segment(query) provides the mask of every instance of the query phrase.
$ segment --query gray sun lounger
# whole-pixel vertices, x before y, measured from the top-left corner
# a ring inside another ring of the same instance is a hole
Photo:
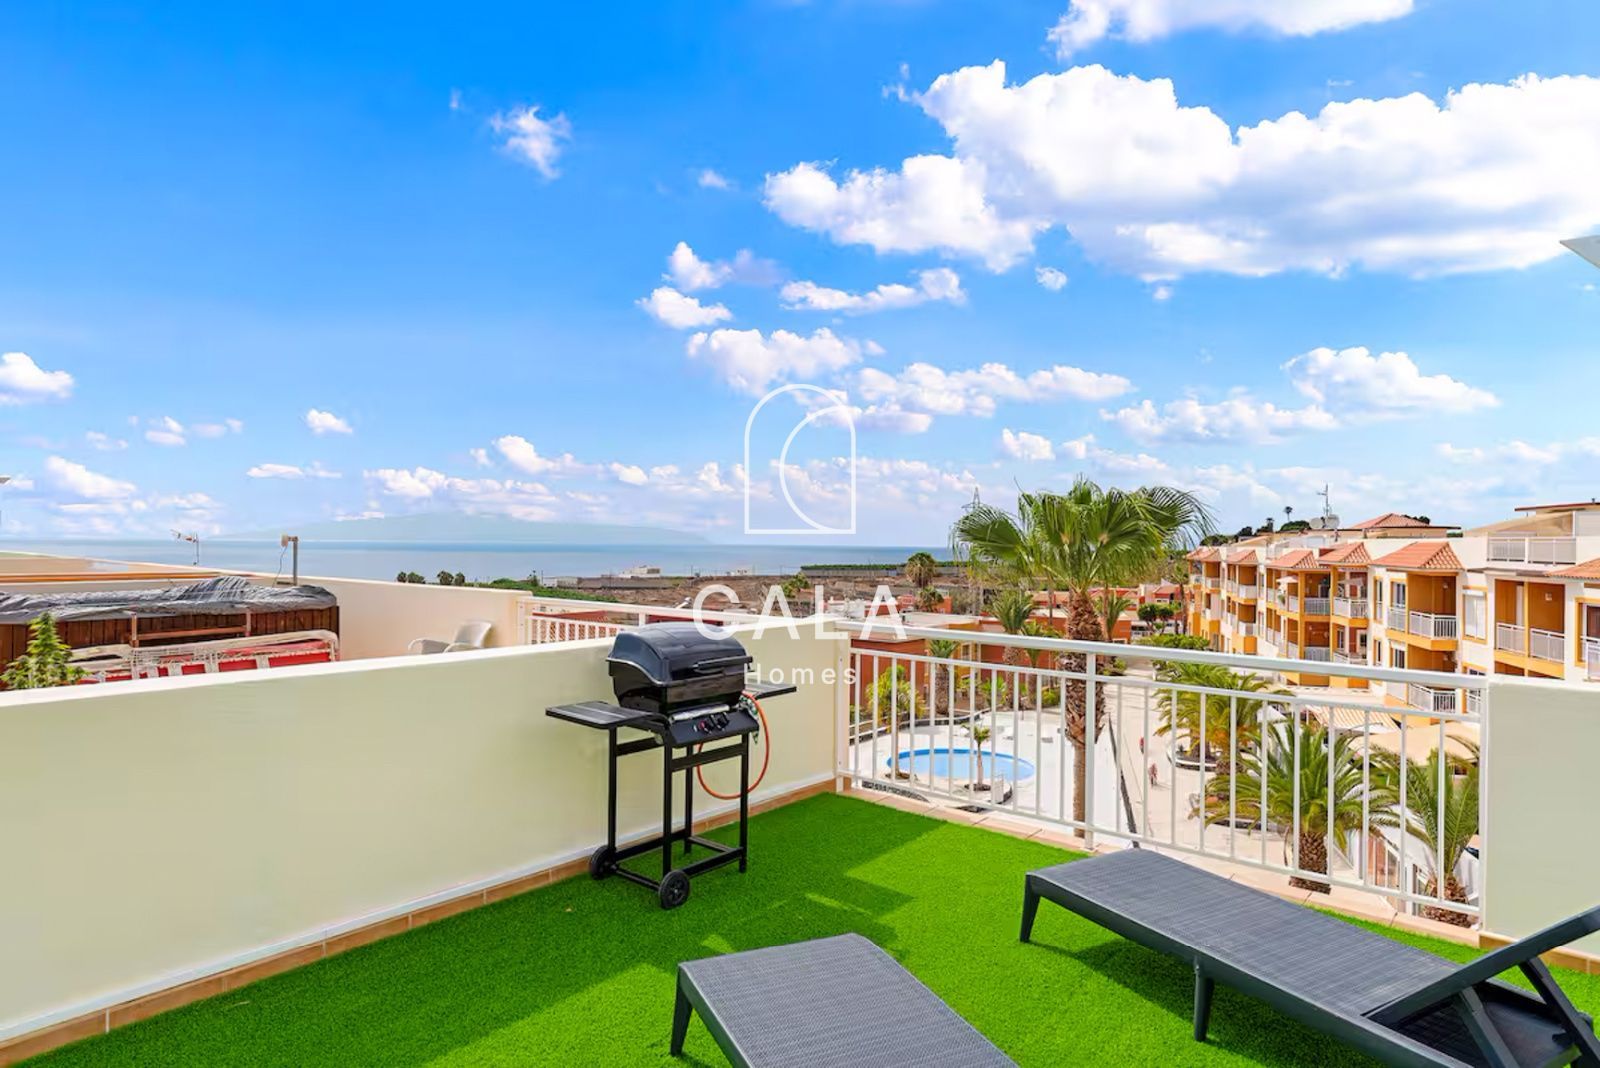
[[[858,1065],[949,1066],[953,1068],[1015,1068],[1014,1063],[880,948],[857,934],[846,935],[735,953],[680,963],[671,1042],[672,1055],[680,1056],[692,1012],[696,1012],[736,1068],[853,1068]]]
[[[1391,1065],[1465,1066],[1581,1065],[1600,1068],[1600,1047],[1589,1019],[1574,1008],[1538,955],[1600,929],[1600,907],[1461,965],[1148,850],[1131,849],[1036,870],[1027,874],[1020,937],[1029,942],[1040,899],[1052,901],[1135,942],[1192,963],[1195,975],[1194,1038],[1205,1041],[1214,985],[1217,981],[1242,991]],[[1510,968],[1520,968],[1538,993],[1530,993],[1494,978]]]

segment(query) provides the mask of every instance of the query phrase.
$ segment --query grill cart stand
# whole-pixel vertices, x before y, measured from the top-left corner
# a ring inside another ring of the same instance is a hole
[[[709,707],[699,713],[689,712],[668,718],[597,700],[547,708],[548,716],[608,733],[607,842],[590,856],[590,876],[599,880],[614,874],[655,891],[663,909],[675,909],[689,898],[691,877],[736,861],[741,872],[747,867],[748,843],[750,737],[759,729],[759,722],[748,708]],[[662,762],[662,829],[659,835],[618,847],[617,839],[618,758],[660,749]],[[737,759],[740,767],[738,845],[730,846],[693,833],[694,770],[700,766]],[[659,850],[662,876],[656,879],[621,866],[622,861]],[[796,686],[756,683],[745,686],[745,693],[754,700],[794,693]],[[676,772],[683,772],[684,820],[682,827],[674,829],[673,779]],[[681,841],[685,859],[697,845],[711,854],[674,867],[674,843]],[[646,736],[622,741],[617,734],[625,727],[644,732]]]

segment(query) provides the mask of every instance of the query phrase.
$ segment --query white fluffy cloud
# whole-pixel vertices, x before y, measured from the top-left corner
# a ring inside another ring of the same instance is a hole
[[[733,189],[733,184],[728,178],[711,168],[706,168],[701,170],[697,178],[697,184],[702,188],[707,188],[722,191],[727,191]]]
[[[239,419],[229,418],[218,422],[193,424],[190,429],[195,436],[203,438],[219,438],[231,434],[243,433],[244,425]]]
[[[1563,253],[1556,239],[1580,232],[1600,217],[1600,138],[1600,77],[1527,75],[1506,84],[1469,84],[1437,102],[1421,94],[1330,103],[1311,117],[1297,112],[1235,129],[1207,106],[1181,106],[1172,81],[1116,75],[1100,66],[1079,67],[1008,86],[1004,63],[943,74],[913,100],[944,127],[954,154],[911,156],[896,170],[851,171],[837,180],[818,164],[803,163],[766,179],[766,203],[786,222],[885,252],[938,251],[977,258],[998,271],[1027,255],[1037,232],[1063,225],[1091,257],[1117,269],[1155,280],[1206,270],[1251,276],[1298,269],[1334,274],[1353,266],[1419,275],[1527,266]]]
[[[1588,437],[1569,442],[1555,442],[1544,445],[1536,445],[1520,440],[1513,440],[1486,446],[1458,446],[1442,442],[1436,449],[1442,457],[1456,463],[1477,465],[1487,463],[1507,464],[1520,469],[1545,467],[1575,458],[1591,463],[1600,456],[1600,437]]]
[[[1412,358],[1403,352],[1386,352],[1375,355],[1363,346],[1337,350],[1321,347],[1295,357],[1283,365],[1298,390],[1314,401],[1361,414],[1381,415],[1409,412],[1462,413],[1498,405],[1496,395],[1443,374],[1423,375]]]
[[[593,466],[579,462],[570,452],[554,457],[542,456],[533,444],[524,437],[517,435],[506,435],[496,439],[493,444],[503,457],[513,466],[527,474],[569,476],[593,472]]]
[[[114,438],[107,434],[97,431],[86,431],[85,439],[89,445],[99,451],[118,451],[125,450],[128,446],[126,439]]]
[[[164,416],[153,421],[143,435],[151,443],[169,447],[179,447],[187,444],[187,432],[185,427],[170,416]]]
[[[613,462],[607,466],[613,477],[624,484],[637,486],[646,484],[650,478],[640,466]],[[675,473],[675,468],[673,472],[662,471],[663,476],[668,477]]]
[[[808,336],[778,329],[765,336],[758,330],[721,329],[707,333],[695,333],[686,344],[689,356],[710,366],[733,388],[750,394],[762,394],[775,382],[793,379],[808,379],[837,372],[860,361],[865,354],[879,354],[882,350],[875,343],[837,336],[828,328],[820,328]]]
[[[496,114],[489,119],[491,129],[503,136],[503,148],[534,167],[547,179],[554,179],[558,174],[556,164],[566,142],[571,139],[571,124],[564,114],[558,114],[547,120],[539,116],[539,105],[531,105]]]
[[[1014,432],[1008,428],[1004,428],[1001,437],[1001,449],[1007,456],[1028,461],[1041,461],[1052,460],[1056,457],[1054,447],[1047,437],[1023,431]]]
[[[1061,400],[1105,401],[1127,393],[1133,385],[1121,375],[1097,373],[1061,364],[1022,375],[1002,363],[987,363],[976,369],[949,371],[927,363],[913,363],[896,375],[873,368],[864,368],[857,377],[856,392],[866,401],[934,415],[993,415],[999,401],[1042,402]]]
[[[668,271],[662,276],[680,291],[687,292],[716,288],[731,282],[753,285],[765,285],[775,283],[779,270],[773,262],[756,257],[749,249],[740,249],[732,260],[710,261],[700,258],[686,242],[680,241],[668,256]]]
[[[1037,283],[1044,288],[1051,291],[1059,291],[1067,285],[1069,280],[1067,275],[1057,268],[1045,266],[1036,267],[1035,274]]]
[[[1404,17],[1413,11],[1413,0],[1074,0],[1048,36],[1062,59],[1110,35],[1142,43],[1191,29],[1214,28],[1230,31],[1257,30],[1284,36],[1305,36]]]
[[[63,400],[70,396],[74,385],[73,375],[64,371],[45,371],[27,353],[17,352],[0,353],[0,405],[16,405],[48,400]]]
[[[246,471],[248,477],[259,479],[272,479],[299,480],[307,478],[328,479],[336,479],[341,477],[340,473],[326,469],[319,462],[304,466],[275,463],[264,463],[253,466]]]
[[[722,304],[703,305],[696,297],[688,296],[669,286],[660,286],[653,290],[648,297],[640,299],[635,303],[663,324],[679,329],[685,329],[706,326],[731,319],[733,314]]]
[[[134,483],[93,472],[83,465],[57,456],[49,456],[44,463],[44,473],[53,487],[70,496],[88,501],[100,501],[121,500],[131,497],[138,491]]]
[[[795,281],[782,286],[780,294],[785,306],[792,310],[806,310],[862,314],[941,301],[960,304],[965,302],[966,296],[956,272],[947,268],[934,268],[918,272],[916,286],[894,283],[881,284],[871,291],[858,293],[820,286],[810,281]]]
[[[312,408],[305,413],[304,420],[307,427],[316,435],[337,434],[348,435],[354,433],[347,421],[331,412]]]
[[[1331,429],[1339,425],[1338,419],[1325,409],[1315,404],[1302,408],[1283,408],[1243,393],[1210,404],[1189,396],[1169,402],[1159,408],[1147,398],[1136,405],[1112,411],[1102,411],[1102,417],[1136,440],[1147,444],[1173,442],[1194,443],[1216,443],[1229,442],[1272,443],[1293,432]]]

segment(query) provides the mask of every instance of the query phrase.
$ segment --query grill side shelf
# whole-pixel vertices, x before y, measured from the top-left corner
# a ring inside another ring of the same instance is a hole
[[[763,700],[769,698],[797,693],[798,687],[792,684],[781,684],[747,680],[743,690],[756,700]]]
[[[591,701],[550,707],[545,711],[548,716],[595,729],[613,729],[623,727],[634,727],[645,729],[660,725],[659,719],[648,713],[623,708],[611,703],[599,701]]]

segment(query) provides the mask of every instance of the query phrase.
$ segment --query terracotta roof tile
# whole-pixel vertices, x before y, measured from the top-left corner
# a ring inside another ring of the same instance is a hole
[[[1415,543],[1374,561],[1377,565],[1410,570],[1442,570],[1446,571],[1461,570],[1463,565],[1448,543],[1441,541],[1426,541]]]
[[[1565,569],[1550,572],[1553,577],[1573,578],[1600,581],[1600,558],[1596,558]]]
[[[1221,555],[1220,548],[1213,546],[1198,548],[1187,555],[1188,559],[1196,561],[1214,562],[1219,560]]]
[[[1253,562],[1257,560],[1259,550],[1254,547],[1245,547],[1226,554],[1226,561],[1229,563],[1240,563],[1248,561]]]
[[[1268,562],[1268,566],[1274,568],[1282,570],[1296,568],[1315,555],[1308,548],[1290,551]]]
[[[1321,557],[1323,562],[1351,567],[1364,565],[1371,562],[1371,557],[1365,545],[1360,542],[1350,542],[1323,550]]]
[[[1349,529],[1363,530],[1370,529],[1381,529],[1411,527],[1429,527],[1430,525],[1412,517],[1394,512],[1391,512],[1353,524]]]

